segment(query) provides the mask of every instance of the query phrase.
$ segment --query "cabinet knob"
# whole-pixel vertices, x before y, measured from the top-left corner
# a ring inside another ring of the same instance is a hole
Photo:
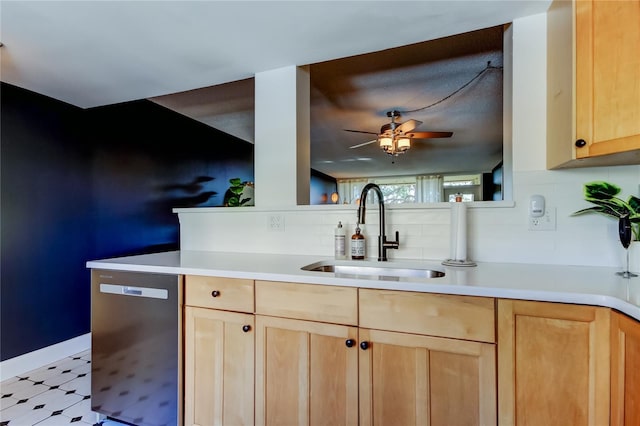
[[[345,341],[346,346],[350,348],[354,346],[355,345],[355,341],[353,339],[349,339]]]
[[[220,296],[220,291],[216,290],[215,290],[211,292],[212,297],[216,297]]]
[[[369,342],[366,341],[362,341],[360,344],[360,348],[363,350],[367,350],[369,347]]]
[[[587,142],[583,139],[579,139],[575,142],[575,146],[579,148],[586,146]]]
[[[242,329],[245,333],[250,331],[251,330],[251,326],[249,325],[244,325],[242,328]]]

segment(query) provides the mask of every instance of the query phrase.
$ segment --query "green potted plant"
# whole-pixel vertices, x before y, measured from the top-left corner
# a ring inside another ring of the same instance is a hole
[[[619,274],[628,278],[636,275],[628,271],[638,271],[640,268],[640,249],[640,198],[630,195],[626,201],[618,196],[622,189],[616,185],[602,181],[594,181],[584,185],[584,192],[585,200],[596,205],[591,207],[579,210],[571,215],[575,216],[590,213],[596,213],[611,217],[618,220],[620,241],[627,252],[627,270]],[[631,247],[633,252],[632,257],[634,259],[630,268],[629,264],[629,247]]]
[[[224,197],[223,204],[226,207],[250,206],[254,206],[253,193],[253,182],[244,182],[239,178],[233,178],[229,180],[230,186],[227,190]]]
[[[588,213],[597,213],[618,219],[628,216],[631,223],[633,241],[640,241],[640,198],[630,195],[626,201],[616,196],[621,192],[621,188],[613,184],[602,181],[594,181],[584,185],[584,190],[585,200],[595,205],[595,206],[579,210],[573,213],[572,216],[582,215]]]

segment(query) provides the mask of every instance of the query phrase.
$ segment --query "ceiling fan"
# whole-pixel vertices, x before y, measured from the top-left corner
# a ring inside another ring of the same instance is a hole
[[[423,122],[411,119],[402,123],[396,122],[402,116],[397,110],[387,111],[387,116],[391,118],[391,122],[383,125],[378,133],[364,131],[344,129],[345,131],[357,133],[372,134],[377,135],[376,139],[355,145],[349,147],[352,149],[357,148],[373,143],[378,142],[381,149],[386,153],[393,156],[397,156],[404,153],[410,148],[412,139],[448,138],[452,136],[453,132],[435,132],[433,131],[419,132],[412,131]]]

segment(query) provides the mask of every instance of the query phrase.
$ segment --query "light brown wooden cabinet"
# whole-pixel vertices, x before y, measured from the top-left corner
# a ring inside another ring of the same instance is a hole
[[[496,425],[496,384],[495,345],[491,344],[360,328],[360,340],[367,343],[367,350],[359,350],[360,388],[360,425]]]
[[[256,425],[358,425],[357,289],[353,288],[277,282],[256,281]]]
[[[314,424],[381,425],[388,424],[483,425],[496,423],[495,304],[494,299],[443,295],[271,282],[256,282],[256,425]],[[491,343],[469,341],[462,338],[487,340]]]
[[[581,167],[640,163],[640,53],[640,0],[615,1],[575,0],[573,2],[555,1],[548,13],[548,116],[547,161],[548,168]]]
[[[256,411],[255,424],[260,425],[358,425],[358,370],[357,327],[256,315]]]
[[[512,300],[498,300],[498,377],[499,425],[609,425],[610,388],[610,353],[609,349],[610,325],[610,308]]]
[[[590,306],[374,289],[246,280],[185,277],[185,425],[242,424],[275,425],[301,424],[352,425],[416,424],[437,425],[640,425],[640,323],[608,308]]]
[[[493,298],[424,293],[407,291],[367,289],[359,289],[359,327],[411,333],[449,338],[495,343],[495,302]]]
[[[360,379],[360,425],[400,424],[405,425],[496,425],[496,361],[495,334],[495,301],[491,298],[430,294],[402,291],[359,289],[360,328],[359,333],[361,345],[359,359]]]
[[[254,423],[254,359],[255,349],[253,303],[253,281],[187,276],[185,280],[185,312],[184,383],[185,387],[184,424],[205,426],[216,425],[248,425]],[[212,305],[249,311],[245,313],[210,308]]]
[[[585,145],[576,149],[576,158],[583,158],[611,154],[640,149],[640,0],[632,0],[612,2],[592,0],[577,0],[576,8],[576,137],[585,141]]]
[[[611,426],[640,425],[640,323],[622,314],[614,312],[611,319]]]

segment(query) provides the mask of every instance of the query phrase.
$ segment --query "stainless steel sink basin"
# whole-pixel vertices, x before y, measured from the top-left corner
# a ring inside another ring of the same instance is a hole
[[[445,276],[445,272],[431,269],[422,269],[395,267],[347,265],[328,263],[316,263],[302,267],[303,270],[312,271],[333,273],[337,276],[356,277],[365,277],[367,278],[397,280],[403,278],[436,278]]]

